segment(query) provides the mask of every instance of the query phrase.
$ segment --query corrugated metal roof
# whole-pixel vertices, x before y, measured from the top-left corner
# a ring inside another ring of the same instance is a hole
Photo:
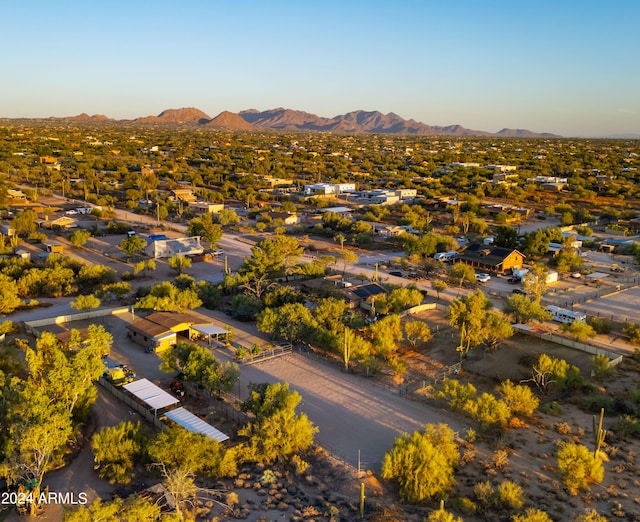
[[[199,433],[219,442],[223,442],[229,439],[229,436],[221,432],[184,408],[180,407],[166,413],[166,416],[174,422],[194,433]]]
[[[179,399],[168,393],[147,379],[143,378],[125,385],[122,387],[144,402],[152,408],[156,410],[179,403]]]

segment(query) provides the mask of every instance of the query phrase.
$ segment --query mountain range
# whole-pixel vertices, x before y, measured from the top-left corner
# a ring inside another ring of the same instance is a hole
[[[538,133],[522,129],[511,129],[505,128],[496,133],[469,129],[459,125],[441,126],[434,126],[419,122],[412,119],[407,120],[393,113],[384,114],[377,111],[355,111],[329,118],[320,116],[302,111],[280,108],[263,111],[252,109],[236,113],[225,111],[212,118],[197,108],[167,109],[156,116],[141,117],[131,120],[115,120],[102,115],[89,115],[84,113],[74,117],[50,117],[47,121],[98,123],[115,122],[144,125],[186,125],[247,131],[306,131],[329,132],[343,134],[387,134],[433,136],[440,135],[463,136],[489,136],[527,138],[557,138],[561,136],[548,133]]]

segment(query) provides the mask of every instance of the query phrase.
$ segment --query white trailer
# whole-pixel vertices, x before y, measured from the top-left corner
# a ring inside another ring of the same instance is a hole
[[[547,311],[551,313],[554,321],[565,323],[572,323],[576,321],[586,322],[587,318],[586,314],[583,312],[570,310],[555,306],[551,305],[546,308]]]

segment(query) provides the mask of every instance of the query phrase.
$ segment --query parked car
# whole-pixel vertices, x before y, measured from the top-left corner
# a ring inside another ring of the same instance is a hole
[[[401,271],[391,271],[390,270],[389,275],[399,277],[403,277],[403,275]]]
[[[583,275],[579,272],[573,272],[570,277],[576,279],[580,279],[582,276]]]
[[[523,295],[527,295],[527,292],[521,289],[515,289],[511,291],[512,295],[518,294]]]
[[[518,284],[522,281],[521,280],[519,277],[513,276],[509,278],[508,278],[507,282],[510,284]]]
[[[489,281],[491,278],[491,276],[489,274],[485,273],[477,273],[475,276],[477,281],[481,283],[485,283]]]

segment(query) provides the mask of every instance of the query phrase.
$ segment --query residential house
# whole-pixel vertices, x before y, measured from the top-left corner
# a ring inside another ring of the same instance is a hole
[[[370,310],[375,306],[374,302],[377,297],[386,295],[387,291],[385,288],[377,283],[367,283],[356,287],[348,287],[343,290],[343,295],[348,302],[350,308],[354,308],[358,307],[366,310]]]
[[[224,203],[216,203],[201,201],[194,201],[188,203],[189,208],[193,208],[195,212],[204,213],[219,214],[224,208]]]
[[[200,242],[200,236],[189,237],[173,239],[151,239],[144,249],[146,255],[152,258],[168,258],[179,254],[186,255],[196,255],[203,254],[204,250]]]
[[[299,224],[301,220],[299,216],[295,213],[281,212],[267,212],[262,215],[268,217],[273,220],[281,220],[284,225],[294,225]]]
[[[193,192],[193,187],[182,187],[180,188],[176,188],[171,191],[171,195],[172,199],[178,201],[182,201],[188,203],[197,202],[197,196]]]

